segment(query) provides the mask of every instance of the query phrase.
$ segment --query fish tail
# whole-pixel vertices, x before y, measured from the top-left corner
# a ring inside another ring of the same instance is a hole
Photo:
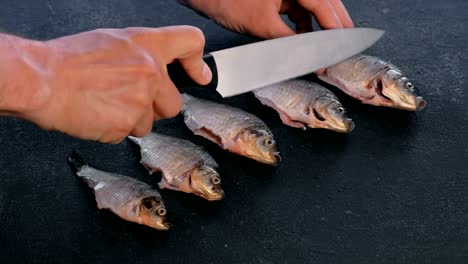
[[[74,173],[76,173],[86,166],[89,166],[89,164],[83,160],[83,158],[75,151],[73,151],[71,155],[68,157],[68,161]]]
[[[137,137],[129,136],[127,138],[136,144],[140,146],[141,146],[142,139]]]

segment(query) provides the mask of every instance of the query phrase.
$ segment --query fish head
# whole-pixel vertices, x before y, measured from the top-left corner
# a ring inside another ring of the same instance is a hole
[[[342,105],[337,99],[331,96],[326,95],[318,97],[305,111],[305,113],[308,117],[308,126],[312,128],[323,128],[339,132],[346,133],[351,132],[354,128],[354,123],[351,119],[347,117],[345,108]]]
[[[220,200],[224,198],[224,192],[221,186],[221,179],[219,174],[214,167],[209,165],[204,164],[197,167],[190,172],[189,179],[190,188],[193,193],[206,199],[210,201],[215,201]]]
[[[416,94],[415,88],[412,82],[400,72],[398,70],[390,69],[374,80],[374,85],[382,105],[395,108],[412,111],[418,111],[423,109],[427,104],[425,100],[421,97]]]
[[[279,152],[277,149],[276,143],[271,132],[266,130],[262,128],[251,127],[243,130],[236,138],[236,142],[240,149],[239,153],[248,157],[263,163],[271,165],[275,165],[282,160]]]
[[[169,230],[169,225],[166,221],[166,210],[163,202],[161,198],[153,196],[154,197],[149,197],[142,199],[139,208],[139,214],[143,224],[154,228],[160,230]]]

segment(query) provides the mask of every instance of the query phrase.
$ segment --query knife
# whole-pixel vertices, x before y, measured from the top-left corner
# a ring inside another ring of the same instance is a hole
[[[223,97],[229,97],[244,93],[279,82],[305,75],[340,62],[360,53],[375,43],[385,33],[380,30],[368,28],[349,28],[325,30],[263,41],[213,52],[206,55],[203,58],[210,68],[213,74],[213,79],[208,85],[202,86],[193,81],[185,72],[180,64],[176,62],[168,65],[168,72],[171,79],[178,88],[201,87],[214,89]]]

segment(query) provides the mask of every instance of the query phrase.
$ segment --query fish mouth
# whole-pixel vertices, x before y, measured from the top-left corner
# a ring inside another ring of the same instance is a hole
[[[274,153],[272,154],[276,164],[282,161],[282,157],[279,152]]]
[[[403,95],[396,100],[392,100],[392,107],[404,110],[411,111],[419,111],[425,108],[427,104],[427,103],[422,97],[414,95],[411,95],[407,97]]]
[[[249,158],[264,164],[276,166],[282,159],[282,158],[279,151],[276,151],[272,152],[268,152],[245,154],[245,156]]]
[[[342,114],[334,115],[330,113],[330,109],[327,109],[327,115],[330,118],[326,118],[318,111],[314,107],[312,110],[315,119],[320,122],[312,122],[308,124],[308,127],[313,128],[323,128],[338,132],[345,133],[349,133],[354,129],[355,125],[351,119],[346,117],[342,112]]]
[[[421,97],[418,96],[416,99],[417,105],[415,111],[419,111],[423,109],[427,106],[427,102]]]
[[[280,161],[281,163],[282,158],[279,152],[272,152],[274,153],[270,153],[270,154],[263,157],[251,157],[254,159],[262,163],[269,165],[276,166]]]
[[[320,124],[319,126],[312,124],[307,125],[311,128],[323,128],[342,133],[349,133],[354,130],[355,126],[355,123],[351,120],[353,119],[345,118],[342,120],[337,121],[339,122],[329,122],[325,124]]]
[[[405,110],[412,111],[419,111],[425,108],[427,104],[427,102],[421,97],[416,97],[415,99],[410,101],[406,100],[401,100],[395,107]]]
[[[336,131],[340,132],[349,133],[354,130],[355,126],[355,124],[351,119],[347,118],[341,123],[338,123],[337,129]]]
[[[422,97],[415,95],[417,94],[411,93],[410,95],[406,95],[403,93],[398,96],[398,98],[394,99],[390,98],[389,96],[385,95],[386,90],[383,88],[383,84],[380,80],[377,84],[376,92],[381,98],[385,100],[384,103],[391,107],[398,108],[405,110],[414,111],[420,111],[426,107],[427,103]],[[416,98],[413,100],[411,99]]]
[[[225,194],[223,190],[219,187],[216,187],[216,186],[212,188],[212,192],[206,193],[199,193],[198,195],[205,199],[209,201],[217,201],[222,200],[225,196]]]
[[[271,162],[267,164],[276,165],[280,162],[281,162],[282,158],[282,157],[279,152],[275,152],[270,154],[270,158]]]
[[[170,229],[170,224],[166,222],[162,222],[158,221],[157,223],[156,220],[154,223],[154,227],[159,230],[165,231]]]

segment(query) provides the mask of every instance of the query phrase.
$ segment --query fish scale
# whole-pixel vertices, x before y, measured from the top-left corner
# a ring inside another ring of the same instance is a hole
[[[160,230],[165,230],[169,229],[169,225],[167,224],[165,215],[166,213],[164,203],[158,191],[153,189],[147,184],[138,180],[126,176],[100,170],[89,165],[82,159],[78,153],[73,152],[68,159],[72,169],[78,177],[83,180],[93,189],[98,208],[101,209],[108,209],[117,215],[122,219],[151,227]]]
[[[277,107],[282,108],[283,111],[287,111],[289,107],[298,107],[303,106],[303,108],[297,110],[302,110],[316,100],[319,96],[327,96],[339,100],[332,92],[318,84],[299,79],[294,79],[263,88],[254,91],[255,96],[275,101]]]
[[[263,122],[258,117],[239,109],[222,104],[212,102],[194,97],[187,94],[183,94],[184,102],[183,112],[186,117],[186,122],[194,124],[199,128],[203,128],[204,127],[208,129],[222,140],[223,145],[229,144],[223,140],[226,139],[231,138],[236,135],[241,131],[247,128],[254,127],[260,127],[269,132],[269,130]]]
[[[96,194],[96,199],[100,208],[105,208],[118,209],[126,205],[129,201],[133,201],[139,199],[143,199],[149,197],[156,197],[161,198],[160,194],[154,190],[147,184],[126,176],[105,172],[89,166],[86,166],[77,172],[78,176],[86,179],[86,181],[91,188],[93,188]],[[102,183],[102,187],[98,188],[95,187]]]
[[[263,104],[273,108],[278,112],[283,123],[289,126],[306,129],[306,127],[315,128],[322,128],[344,133],[349,133],[354,127],[352,120],[346,117],[344,108],[335,95],[331,91],[316,83],[301,79],[293,79],[265,87],[257,90],[253,92],[255,96]]]
[[[218,164],[215,161],[203,148],[194,144],[189,141],[153,132],[142,138],[138,138],[129,136],[129,139],[138,144],[141,150],[141,163],[151,172],[158,171],[162,171],[162,176],[159,186],[162,189],[170,189],[187,193],[191,193],[212,201],[221,200],[224,196],[224,192],[220,184],[221,180],[217,171]]]
[[[347,94],[359,100],[363,103],[378,106],[383,106],[401,109],[411,111],[418,111],[423,109],[428,104],[425,100],[415,92],[415,88],[411,81],[405,76],[401,70],[394,65],[379,58],[363,54],[359,54],[335,65],[328,67],[322,74],[318,75],[320,79],[340,89]]]
[[[135,142],[141,147],[142,153],[142,162],[148,166],[160,168],[169,184],[177,184],[183,182],[187,172],[204,163],[217,167],[219,166],[214,159],[205,151],[200,147],[188,141],[160,134],[151,133],[143,138],[135,139],[137,138],[128,137]]]

